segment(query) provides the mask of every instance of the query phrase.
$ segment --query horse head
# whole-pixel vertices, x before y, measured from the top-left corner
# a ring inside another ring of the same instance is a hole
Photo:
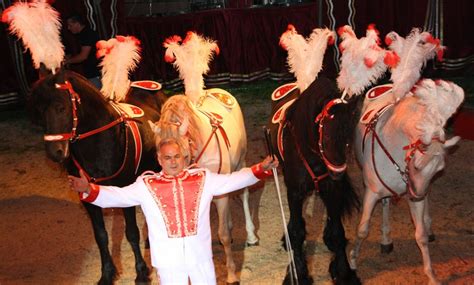
[[[190,160],[192,156],[195,156],[200,148],[201,140],[197,123],[197,118],[195,115],[194,107],[188,97],[184,95],[176,95],[169,98],[165,103],[162,108],[160,120],[158,122],[150,124],[156,136],[157,141],[163,139],[171,137],[177,138],[183,140],[183,144],[188,153],[186,154]]]
[[[420,197],[424,197],[426,194],[428,186],[432,178],[445,167],[445,158],[446,150],[455,145],[460,139],[459,135],[448,140],[444,141],[434,137],[429,144],[424,144],[420,141],[414,144],[412,150],[408,149],[406,160],[407,160],[408,180],[408,186],[410,192],[414,198]]]
[[[62,162],[70,155],[70,147],[69,143],[75,141],[79,112],[78,108],[81,103],[81,98],[77,92],[77,84],[81,85],[80,90],[85,90],[98,93],[99,91],[83,77],[72,72],[62,69],[54,74],[41,73],[40,79],[33,86],[32,91],[28,98],[28,108],[33,118],[43,127],[46,152],[49,158],[56,162]]]

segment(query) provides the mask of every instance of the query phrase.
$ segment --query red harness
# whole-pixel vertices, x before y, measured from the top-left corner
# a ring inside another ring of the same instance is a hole
[[[341,165],[336,165],[329,161],[329,160],[325,154],[323,144],[323,140],[324,122],[327,118],[332,119],[335,117],[328,112],[332,107],[343,102],[341,99],[337,98],[332,100],[326,104],[322,111],[316,117],[314,121],[316,123],[319,125],[319,138],[318,142],[319,150],[318,154],[323,161],[326,167],[332,171],[338,173],[343,172],[347,169],[347,164],[345,163]],[[286,124],[289,128],[294,141],[299,158],[302,160],[304,166],[311,177],[317,191],[319,192],[319,181],[329,176],[328,171],[319,176],[315,174],[307,161],[303,155],[299,144],[294,131],[293,125],[288,121]],[[316,152],[312,148],[311,151]]]
[[[129,136],[128,129],[130,128],[135,144],[135,171],[136,173],[141,156],[141,140],[140,138],[137,124],[131,120],[131,118],[126,117],[123,112],[119,112],[119,117],[115,120],[103,126],[81,134],[77,134],[78,119],[77,112],[78,106],[81,102],[79,94],[75,91],[69,81],[66,80],[64,83],[54,85],[58,89],[68,91],[72,104],[73,125],[70,133],[54,134],[50,134],[44,135],[44,140],[48,142],[61,141],[69,140],[70,144],[94,135],[109,129],[121,123],[125,123],[127,127],[125,129],[126,132],[125,137],[125,154],[121,165],[115,173],[106,177],[96,178],[89,175],[76,159],[71,152],[71,157],[78,170],[82,170],[89,182],[97,183],[114,178],[120,174],[124,168],[128,157],[129,149]],[[140,155],[136,155],[139,151]]]
[[[411,199],[418,200],[424,199],[429,192],[429,190],[422,195],[417,195],[413,190],[414,186],[409,176],[409,172],[408,165],[418,149],[423,155],[426,148],[426,146],[420,139],[403,147],[406,152],[405,160],[406,164],[405,170],[402,169],[392,156],[381,140],[376,131],[376,126],[379,118],[387,106],[384,106],[378,110],[367,125],[362,142],[362,150],[364,153],[365,147],[365,141],[368,133],[372,132],[371,143],[372,144],[371,151],[371,158],[375,174],[381,183],[393,196],[394,202],[400,200],[402,196],[408,193]],[[397,171],[401,176],[402,180],[405,182],[407,190],[401,194],[397,193],[384,182],[377,169],[374,150],[375,144],[375,140],[379,144],[384,153],[394,166]],[[437,136],[431,140],[434,141],[438,141],[442,142]]]

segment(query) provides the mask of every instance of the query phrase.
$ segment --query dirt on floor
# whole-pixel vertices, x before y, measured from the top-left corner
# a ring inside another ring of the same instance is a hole
[[[77,196],[68,189],[65,170],[46,159],[41,130],[31,124],[22,111],[2,113],[0,126],[0,284],[92,284],[99,279],[101,266],[89,219]],[[447,157],[447,165],[444,173],[433,182],[430,200],[430,204],[436,241],[430,243],[431,258],[438,277],[445,284],[474,284],[474,232],[473,221],[474,141],[461,140],[458,147]],[[231,202],[233,221],[233,249],[242,284],[280,284],[284,277],[288,258],[281,245],[283,226],[274,180],[267,180],[265,185],[261,184],[253,188],[250,197],[254,220],[260,240],[260,246],[245,247],[245,232],[242,206],[238,197]],[[358,273],[364,284],[426,284],[428,280],[423,273],[422,259],[414,238],[414,228],[411,222],[407,203],[403,200],[397,205],[392,207],[392,233],[395,249],[390,255],[381,255],[379,246],[381,213],[378,205],[374,212],[370,235],[362,247]],[[308,233],[305,247],[310,271],[316,284],[331,284],[330,277],[327,272],[331,255],[322,242],[324,208],[320,198],[314,197],[306,203],[305,212]],[[106,209],[105,213],[111,251],[120,273],[116,284],[132,284],[135,277],[133,255],[124,235],[124,221],[120,209]],[[258,100],[241,105],[245,114],[249,145],[247,164],[258,162],[264,155],[264,143],[262,127],[269,115],[268,101]],[[219,284],[224,284],[226,274],[224,252],[217,239],[216,229],[217,219],[216,211],[212,208],[213,240],[213,250]],[[346,235],[349,241],[348,251],[354,240],[358,214],[345,221]],[[353,160],[349,171],[355,185],[362,194],[360,173]],[[281,175],[279,181],[282,187],[283,207],[287,218],[286,192]],[[138,216],[139,226],[142,230],[142,236],[146,235],[143,216],[139,210]],[[149,251],[143,249],[148,265],[150,261]],[[158,284],[154,271],[151,283]]]

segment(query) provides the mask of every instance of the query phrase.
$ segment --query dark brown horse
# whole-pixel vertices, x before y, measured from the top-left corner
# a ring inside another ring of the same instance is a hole
[[[46,151],[49,158],[64,165],[70,175],[79,176],[79,169],[83,170],[92,182],[107,185],[125,186],[135,181],[136,177],[146,170],[159,170],[159,166],[155,158],[155,149],[154,134],[146,121],[159,121],[161,106],[167,98],[160,92],[152,92],[131,87],[125,102],[140,107],[133,110],[140,115],[140,109],[145,112],[141,117],[133,118],[117,111],[117,105],[106,100],[101,94],[87,79],[73,72],[62,70],[55,74],[47,74],[35,83],[28,101],[30,112],[44,128]],[[102,267],[102,274],[99,284],[111,284],[116,275],[116,268],[112,260],[108,247],[108,235],[105,229],[102,209],[89,203],[83,203],[91,219],[94,233],[100,252]],[[123,208],[126,225],[126,236],[132,247],[136,262],[137,282],[149,282],[149,272],[139,247],[139,230],[136,223],[135,208]]]
[[[330,274],[336,284],[361,284],[355,272],[349,266],[346,254],[346,248],[347,242],[342,221],[343,216],[358,208],[360,203],[346,173],[346,146],[350,142],[354,119],[355,101],[346,103],[339,99],[341,95],[333,81],[323,77],[318,77],[301,95],[296,87],[286,96],[292,97],[296,100],[287,109],[285,119],[275,125],[275,116],[270,124],[274,149],[280,149],[279,157],[283,169],[284,179],[287,189],[287,195],[290,213],[290,219],[287,227],[294,257],[297,278],[290,273],[290,265],[288,269],[284,284],[312,284],[312,279],[309,275],[303,248],[306,233],[303,215],[303,204],[306,198],[315,193],[319,194],[327,210],[327,218],[323,238],[328,249],[334,253],[334,257],[329,267]],[[275,114],[285,103],[280,100],[274,103],[272,113]],[[278,144],[277,133],[281,133],[281,139]]]

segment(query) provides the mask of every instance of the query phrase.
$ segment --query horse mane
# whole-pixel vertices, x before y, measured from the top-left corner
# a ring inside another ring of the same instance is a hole
[[[408,96],[399,101],[396,105],[393,116],[393,121],[396,127],[401,129],[406,134],[414,141],[419,139],[425,144],[429,144],[433,137],[438,137],[443,141],[445,137],[444,127],[447,121],[456,111],[464,99],[464,91],[454,83],[440,80],[436,81],[429,79],[425,79],[416,84],[412,96]]]
[[[315,145],[319,136],[317,126],[314,122],[316,117],[330,100],[339,98],[341,94],[337,88],[335,82],[323,76],[314,80],[311,84],[298,98],[288,110],[286,117],[290,122],[300,122],[300,125],[294,125],[296,135],[301,138],[308,138],[307,141],[314,141]],[[353,112],[357,111],[356,105],[357,99],[353,99],[346,104],[339,104],[333,107],[336,119],[343,123],[337,124],[337,131],[331,134],[335,141],[347,143],[349,141],[355,128],[355,124],[357,120]]]
[[[157,139],[162,139],[170,137],[178,138],[181,137],[179,129],[186,120],[189,124],[185,135],[190,143],[189,147],[192,155],[197,155],[197,153],[202,148],[202,144],[198,122],[200,120],[196,113],[197,111],[189,98],[185,95],[175,95],[166,100],[162,108],[160,120],[156,123],[160,131],[157,135]]]

